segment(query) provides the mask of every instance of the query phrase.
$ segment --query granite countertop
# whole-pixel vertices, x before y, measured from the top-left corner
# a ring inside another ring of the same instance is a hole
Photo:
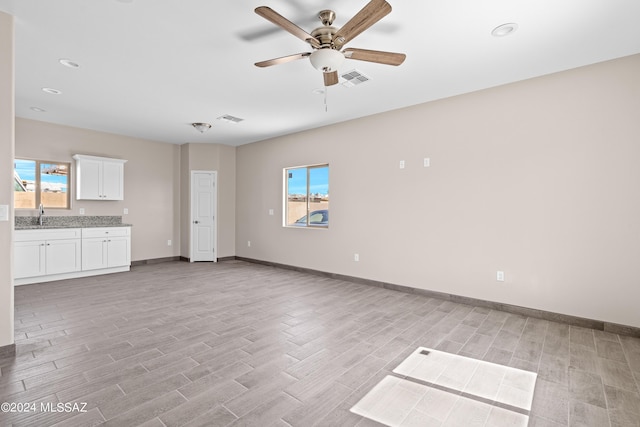
[[[43,225],[38,225],[38,218],[33,216],[25,217],[15,217],[15,230],[59,229],[70,228],[86,228],[109,227],[128,227],[133,225],[122,223],[122,216],[45,216],[43,219]]]
[[[54,229],[77,228],[87,228],[110,227],[131,227],[133,224],[120,223],[122,224],[101,224],[97,223],[95,224],[85,225],[79,224],[55,225],[51,225],[43,224],[42,226],[38,225],[16,225],[13,230],[25,230],[48,229]]]

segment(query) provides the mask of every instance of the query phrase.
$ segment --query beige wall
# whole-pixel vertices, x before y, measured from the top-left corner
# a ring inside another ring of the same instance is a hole
[[[0,184],[0,205],[9,205],[9,221],[0,221],[0,347],[13,344],[14,340],[14,307],[12,266],[13,266],[13,193],[13,175],[14,131],[14,30],[13,18],[9,15],[0,12]]]
[[[404,285],[640,327],[640,261],[640,166],[640,55],[621,59],[374,116],[241,147],[237,149],[237,255]],[[329,230],[282,228],[283,167],[325,163],[330,163],[331,223]],[[505,271],[506,282],[496,282],[496,270]],[[423,168],[424,157],[431,158],[431,167]],[[400,160],[407,162],[404,170],[397,167]],[[353,262],[354,253],[359,253],[361,262]],[[275,209],[277,215],[269,216],[267,209]]]
[[[181,170],[181,187],[182,191],[181,214],[184,219],[181,226],[181,251],[184,257],[189,257],[190,233],[190,223],[189,219],[190,211],[190,171],[195,170],[217,171],[217,249],[216,258],[235,256],[236,181],[236,147],[217,144],[183,144],[181,148],[182,165]]]
[[[85,208],[85,215],[122,215],[123,222],[132,224],[132,260],[146,260],[180,255],[179,209],[180,187],[180,153],[179,146],[72,127],[57,125],[38,121],[16,118],[16,142],[15,157],[41,159],[72,163],[72,210],[47,209],[46,215],[79,215],[79,208]],[[75,200],[74,165],[73,154],[83,154],[126,159],[124,201],[93,201]],[[16,215],[36,216],[36,210],[19,210]],[[124,207],[128,209],[128,215],[123,215]],[[172,246],[167,245],[168,240],[172,240]]]

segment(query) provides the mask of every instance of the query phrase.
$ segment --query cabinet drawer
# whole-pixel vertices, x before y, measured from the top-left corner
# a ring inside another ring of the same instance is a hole
[[[110,237],[123,236],[130,236],[130,227],[100,227],[96,228],[86,228],[82,229],[82,238],[90,238],[112,236]]]
[[[23,230],[16,230],[14,234],[14,241],[19,242],[41,240],[56,240],[80,238],[81,236],[81,228],[70,228],[68,229],[45,229]]]

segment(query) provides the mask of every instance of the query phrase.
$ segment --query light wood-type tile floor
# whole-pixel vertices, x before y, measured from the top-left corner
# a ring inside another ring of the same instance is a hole
[[[404,360],[420,346],[538,373],[529,421],[529,426],[640,426],[640,339],[633,338],[292,271],[238,261],[228,261],[215,264],[175,262],[134,267],[131,272],[15,287],[15,328],[17,357],[0,359],[0,402],[30,405],[21,412],[0,413],[1,426],[229,426],[372,426],[378,424],[349,410]]]

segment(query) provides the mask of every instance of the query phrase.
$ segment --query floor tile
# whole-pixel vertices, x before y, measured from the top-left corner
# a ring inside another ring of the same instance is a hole
[[[382,424],[349,411],[387,376],[427,388],[422,392],[401,391],[405,426],[463,422],[468,425],[504,422],[518,425],[519,416],[500,412],[529,402],[518,377],[504,375],[498,383],[488,381],[487,365],[538,373],[530,409],[530,426],[557,427],[610,420],[612,426],[635,425],[640,391],[640,339],[386,289],[240,261],[212,263],[171,262],[133,267],[130,272],[15,287],[17,357],[0,359],[0,396],[3,401],[30,402],[86,401],[90,412],[83,414],[4,414],[1,423],[20,426],[85,425],[105,421],[106,425],[154,427],[183,424],[191,427],[270,422],[274,425],[371,426]],[[419,346],[444,353],[442,366],[412,366],[432,383],[392,374]],[[603,396],[592,386],[601,377]],[[444,362],[463,360],[455,370]],[[500,407],[493,399],[506,400]],[[451,388],[437,385],[439,379]],[[413,384],[402,388],[415,391]]]

